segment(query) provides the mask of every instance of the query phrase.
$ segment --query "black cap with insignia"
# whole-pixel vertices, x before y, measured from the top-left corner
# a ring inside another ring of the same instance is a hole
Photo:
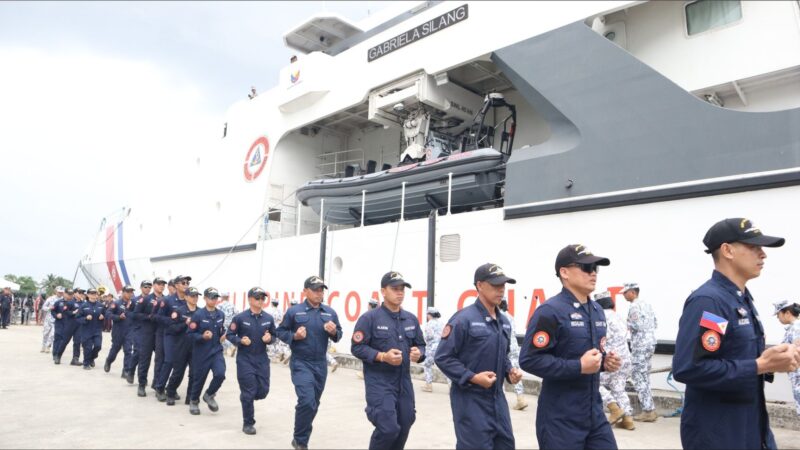
[[[495,264],[488,263],[480,266],[476,269],[474,276],[474,282],[475,284],[480,281],[488,282],[493,285],[500,285],[506,283],[515,284],[516,280],[505,275],[502,268]]]
[[[403,279],[403,276],[399,272],[391,271],[382,276],[381,282],[381,288],[388,286],[398,286],[403,285],[408,288],[411,288],[411,285]]]
[[[610,259],[603,257],[594,255],[588,250],[586,246],[579,244],[572,244],[574,245],[569,245],[560,250],[556,258],[555,267],[556,276],[558,277],[560,268],[569,266],[573,264],[595,264],[599,266],[606,266],[610,265]]]
[[[304,284],[304,288],[313,289],[311,290],[316,290],[320,288],[328,289],[328,287],[324,284],[324,280],[317,276],[311,276],[305,280]]]
[[[212,299],[216,299],[216,298],[220,297],[219,293],[217,289],[212,287],[210,287],[204,290],[204,297]]]
[[[96,294],[99,292],[94,288],[90,288],[85,292],[88,294]]]
[[[129,285],[125,285],[122,289],[123,292],[134,292],[134,288],[133,287]]]
[[[705,253],[711,253],[719,248],[722,244],[727,243],[742,242],[742,243],[766,247],[780,247],[784,245],[786,239],[779,237],[769,236],[762,234],[761,230],[755,227],[751,221],[745,218],[728,218],[714,224],[707,232],[702,241],[706,247]]]
[[[248,292],[248,297],[264,300],[262,299],[266,298],[266,293],[262,288],[258,287],[252,287]]]
[[[166,282],[163,278],[159,277],[155,277],[152,282],[154,284],[166,284]]]
[[[188,296],[196,297],[199,296],[199,292],[196,287],[189,287],[184,290],[184,294]],[[207,295],[206,295],[207,297],[209,296]]]
[[[140,283],[140,287],[152,287],[152,282],[149,280],[144,280]]]

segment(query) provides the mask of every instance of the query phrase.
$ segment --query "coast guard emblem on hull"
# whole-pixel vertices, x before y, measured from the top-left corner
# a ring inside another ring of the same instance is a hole
[[[255,180],[261,173],[265,167],[268,159],[269,151],[269,141],[264,135],[255,140],[247,153],[244,163],[244,177],[246,181],[251,182]]]

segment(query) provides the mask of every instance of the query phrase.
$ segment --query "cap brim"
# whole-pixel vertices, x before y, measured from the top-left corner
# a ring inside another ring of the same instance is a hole
[[[387,286],[396,286],[403,285],[408,288],[412,288],[411,284],[402,280],[395,280],[388,283],[387,282]]]
[[[211,299],[216,299],[220,297],[218,294],[210,294],[203,297],[205,297]]]
[[[595,264],[601,266],[606,266],[610,265],[610,260],[604,257],[592,255],[588,255],[584,257],[577,260],[576,263],[583,264]]]
[[[158,280],[160,281],[155,281],[154,284],[166,284],[167,282],[163,280]]]
[[[755,237],[746,239],[739,241],[740,242],[752,245],[756,245],[764,247],[782,247],[785,243],[785,238],[764,235],[760,235]]]
[[[514,284],[516,284],[516,280],[512,278],[503,275],[495,277],[486,279],[485,281],[493,285],[499,285],[507,283]]]
[[[308,287],[308,289],[310,289],[315,290],[321,288],[328,289],[328,286],[324,284],[313,284]]]

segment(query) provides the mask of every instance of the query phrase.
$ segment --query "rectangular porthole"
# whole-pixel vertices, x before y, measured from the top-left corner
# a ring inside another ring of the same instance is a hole
[[[440,238],[440,249],[439,253],[441,262],[452,262],[460,260],[460,234],[451,234],[449,235],[442,235]]]
[[[717,0],[699,0],[685,4],[685,12],[687,31],[688,36],[694,35],[741,20],[742,16],[741,2],[738,0],[733,1],[727,0],[723,1]]]

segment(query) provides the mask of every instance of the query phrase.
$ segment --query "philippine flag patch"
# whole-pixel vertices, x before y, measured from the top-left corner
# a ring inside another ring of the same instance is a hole
[[[728,321],[723,318],[712,313],[704,310],[700,322],[700,326],[717,332],[724,335],[728,324]]]

